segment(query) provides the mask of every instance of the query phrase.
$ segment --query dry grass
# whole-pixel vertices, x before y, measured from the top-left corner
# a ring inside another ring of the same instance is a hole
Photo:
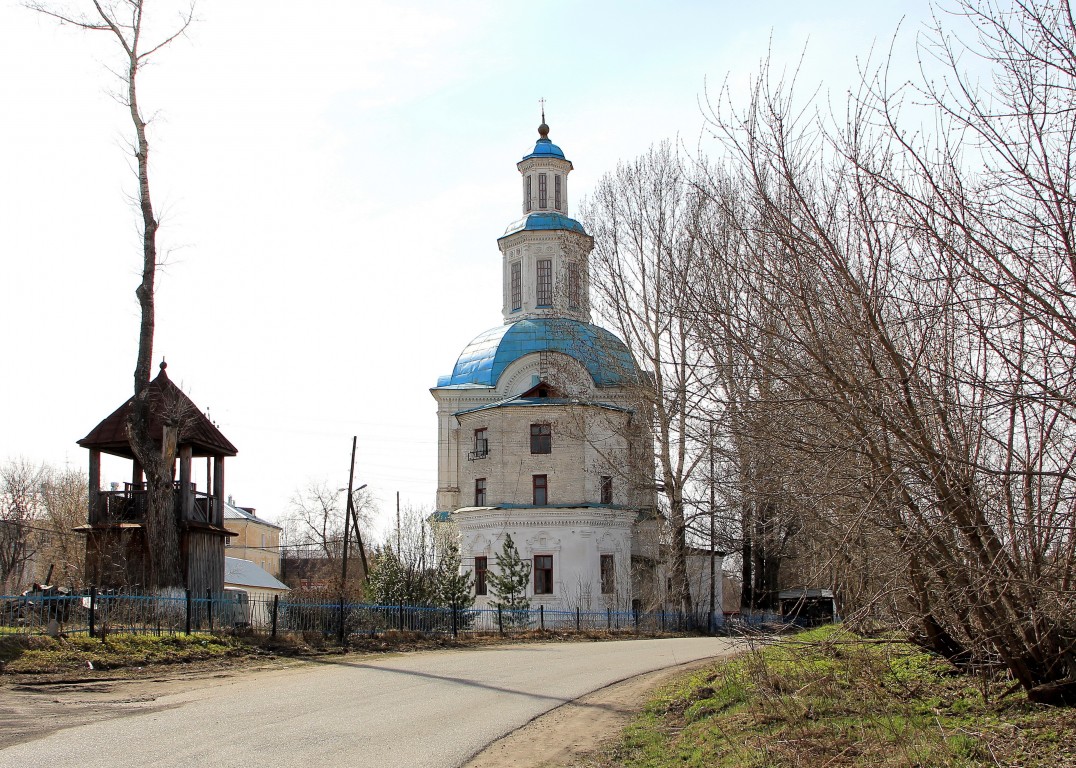
[[[666,689],[654,699],[616,747],[598,759],[596,765],[659,768],[667,766],[791,767],[852,766],[956,768],[966,766],[1076,766],[1076,712],[1030,704],[1021,694],[1002,696],[1011,683],[1002,677],[967,677],[942,660],[905,643],[865,641],[833,627],[799,635],[698,672]]]

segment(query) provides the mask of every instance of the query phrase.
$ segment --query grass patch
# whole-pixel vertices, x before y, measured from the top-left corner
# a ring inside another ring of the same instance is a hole
[[[970,677],[958,672],[946,661],[902,642],[870,642],[835,627],[824,627],[705,668],[661,690],[611,750],[597,759],[597,765],[660,768],[671,766],[763,768],[830,766],[963,768],[967,766],[1076,767],[1076,711],[1032,704],[1021,694],[1002,697],[1012,682],[1002,677]]]
[[[53,673],[79,668],[108,669],[145,666],[163,663],[182,663],[245,654],[245,648],[233,638],[200,633],[189,635],[154,635],[114,634],[101,639],[80,635],[63,638],[55,638],[40,636],[0,636],[0,664],[6,673],[20,674]]]

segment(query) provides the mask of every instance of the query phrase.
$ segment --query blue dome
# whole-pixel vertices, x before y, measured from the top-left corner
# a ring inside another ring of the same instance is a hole
[[[577,221],[563,214],[553,211],[532,212],[509,225],[502,237],[524,230],[570,230],[586,235],[584,227]]]
[[[495,386],[504,370],[513,362],[528,354],[546,351],[560,352],[570,356],[585,366],[596,386],[602,387],[619,385],[637,381],[636,368],[626,345],[612,333],[598,326],[566,318],[525,319],[494,328],[479,335],[461,353],[451,375],[439,378],[437,387],[462,386]]]
[[[521,159],[525,160],[538,157],[553,157],[561,159],[566,159],[563,151],[548,138],[544,137],[538,140],[532,152]]]

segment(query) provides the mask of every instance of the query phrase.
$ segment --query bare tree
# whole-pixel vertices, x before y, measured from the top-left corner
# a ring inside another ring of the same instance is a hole
[[[305,564],[306,578],[322,582],[333,594],[339,594],[344,536],[346,489],[335,489],[325,481],[311,481],[293,494],[287,513],[282,520],[282,544],[285,561],[293,564],[301,562]],[[365,531],[365,540],[369,541],[369,524],[371,515],[376,511],[376,503],[369,491],[364,488],[354,492],[354,514],[360,531]],[[366,575],[356,568],[350,570],[345,591],[350,594],[359,594]]]
[[[185,8],[171,31],[149,39],[144,0],[91,0],[92,10],[85,12],[69,12],[44,3],[28,3],[30,8],[83,30],[103,32],[110,36],[122,52],[123,67],[114,71],[123,86],[116,98],[128,109],[134,134],[131,150],[135,156],[142,241],[142,278],[135,292],[142,313],[134,376],[133,403],[127,423],[129,441],[136,460],[145,473],[149,498],[145,526],[150,587],[181,587],[178,529],[173,510],[173,483],[179,423],[166,413],[164,435],[150,434],[150,414],[153,406],[147,386],[151,376],[155,319],[155,283],[158,258],[157,236],[159,224],[152,202],[149,175],[150,144],[147,133],[147,121],[139,103],[138,74],[154,55],[186,32],[193,20],[193,3]]]
[[[700,212],[689,180],[675,150],[666,142],[632,163],[621,163],[614,174],[605,175],[583,208],[583,217],[595,240],[591,261],[591,283],[595,309],[624,340],[642,370],[642,380],[632,388],[638,414],[650,414],[661,490],[666,502],[671,533],[672,596],[687,614],[693,611],[686,570],[688,508],[685,498],[703,455],[699,441],[694,438],[696,422],[706,420],[704,388],[699,386],[694,349],[693,317],[682,312],[693,262],[698,256],[695,221]]]
[[[34,531],[42,515],[43,502],[42,491],[44,476],[43,469],[23,459],[7,461],[0,469],[0,582],[7,594],[22,587],[27,581],[27,573],[35,556],[39,540]]]

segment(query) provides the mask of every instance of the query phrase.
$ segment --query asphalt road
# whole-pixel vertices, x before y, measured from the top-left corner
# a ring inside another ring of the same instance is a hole
[[[514,645],[494,648],[419,653],[385,658],[335,661],[290,670],[244,675],[227,682],[156,699],[151,708],[122,717],[67,729],[0,751],[0,766],[185,766],[318,766],[440,768],[458,766],[487,745],[543,713],[594,690],[637,674],[727,652],[731,642],[713,637],[607,642]]]

